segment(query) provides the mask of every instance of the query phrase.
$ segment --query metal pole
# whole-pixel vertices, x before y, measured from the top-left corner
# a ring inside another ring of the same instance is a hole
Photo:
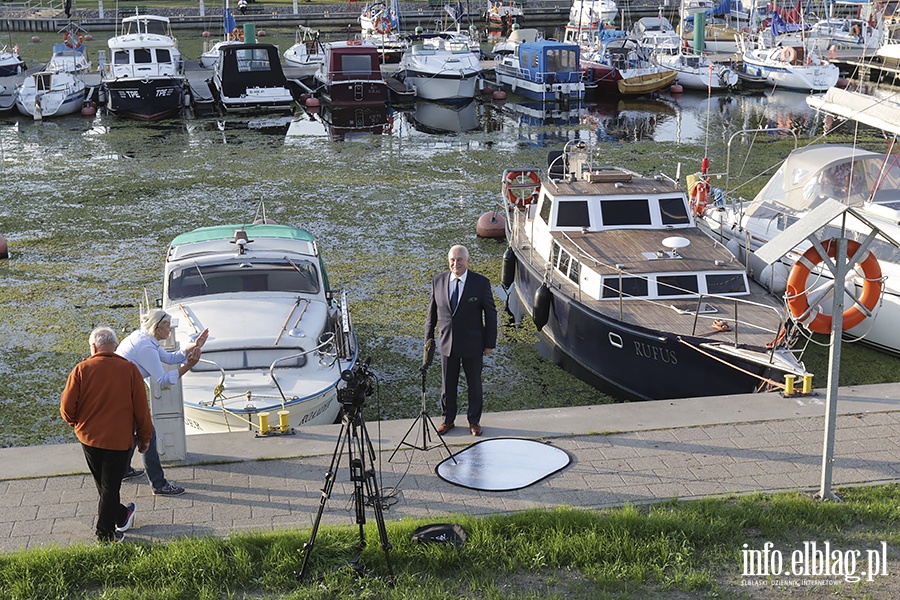
[[[826,399],[826,418],[823,451],[821,484],[817,497],[822,500],[841,500],[831,491],[832,479],[838,388],[840,368],[844,302],[844,282],[850,266],[847,248],[847,238],[839,237],[835,260],[832,319],[831,345],[829,353],[829,368]]]

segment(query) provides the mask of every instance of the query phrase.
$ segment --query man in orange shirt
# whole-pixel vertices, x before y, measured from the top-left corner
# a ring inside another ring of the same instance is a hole
[[[122,541],[124,533],[133,523],[135,508],[133,502],[126,507],[120,503],[120,490],[136,431],[138,439],[138,450],[142,453],[148,449],[153,427],[144,382],[137,367],[126,359],[115,354],[118,343],[115,333],[109,328],[99,327],[90,334],[91,356],[77,364],[70,374],[61,398],[60,412],[64,420],[72,426],[81,443],[88,466],[94,478],[100,498],[96,528],[97,537],[101,542]]]

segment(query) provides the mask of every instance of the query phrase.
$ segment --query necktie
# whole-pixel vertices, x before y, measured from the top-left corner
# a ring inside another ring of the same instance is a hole
[[[455,285],[454,290],[451,296],[450,301],[451,310],[455,312],[459,299],[459,289],[460,279],[457,278],[455,281]]]

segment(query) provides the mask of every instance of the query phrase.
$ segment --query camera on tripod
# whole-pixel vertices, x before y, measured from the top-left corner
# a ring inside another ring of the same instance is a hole
[[[356,363],[352,368],[342,371],[341,375],[341,379],[346,383],[345,387],[337,391],[337,396],[339,403],[343,406],[345,411],[357,411],[364,406],[366,397],[372,394],[373,390],[372,379],[372,375],[368,368],[369,363],[371,359],[365,361]]]

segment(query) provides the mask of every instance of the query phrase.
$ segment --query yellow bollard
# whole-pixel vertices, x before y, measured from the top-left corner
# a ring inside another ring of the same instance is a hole
[[[289,411],[285,410],[282,410],[277,413],[279,417],[279,423],[280,431],[284,433],[288,431],[289,427],[288,423]]]
[[[812,383],[813,375],[807,374],[803,376],[802,388],[803,394],[810,394],[812,391]]]
[[[785,390],[784,392],[785,396],[790,396],[794,395],[795,391],[795,380],[796,376],[792,374],[785,374]]]
[[[258,412],[260,434],[264,435],[268,433],[270,428],[268,420],[269,416],[269,412]]]

